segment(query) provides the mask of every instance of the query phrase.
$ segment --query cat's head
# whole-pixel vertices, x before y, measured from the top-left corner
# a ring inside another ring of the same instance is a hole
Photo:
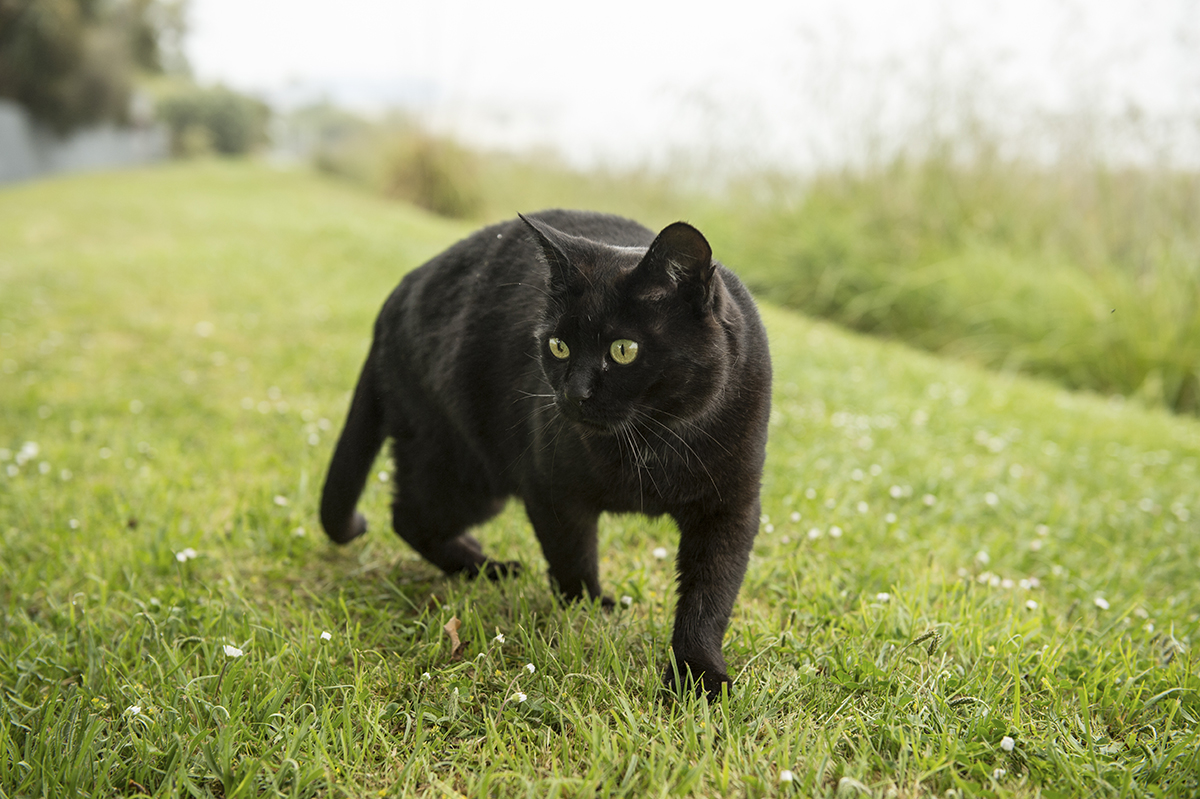
[[[734,348],[732,320],[741,315],[726,290],[708,241],[696,228],[679,221],[661,231],[649,247],[620,247],[565,233],[539,220],[522,217],[532,232],[549,271],[548,298],[536,335],[540,362],[561,414],[587,429],[613,431],[632,423],[651,421],[675,427],[703,414],[723,390]]]

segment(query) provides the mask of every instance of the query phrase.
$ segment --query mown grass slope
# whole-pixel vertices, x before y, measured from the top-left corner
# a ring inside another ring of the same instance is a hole
[[[374,481],[363,501],[374,530],[345,549],[327,545],[314,517],[320,483],[378,307],[400,276],[469,229],[300,174],[213,163],[57,180],[0,190],[0,791],[8,795],[398,796],[403,795],[807,795],[1182,796],[1200,792],[1200,682],[1194,645],[1200,620],[1200,423],[936,359],[766,306],[777,378],[761,533],[725,648],[738,688],[726,702],[660,702],[656,686],[672,624],[671,558],[676,536],[669,521],[613,516],[602,523],[603,581],[611,595],[629,599],[614,612],[556,604],[532,533],[516,505],[478,534],[496,556],[525,561],[525,575],[499,584],[442,578],[388,531],[386,486]],[[464,647],[456,658],[446,626],[457,618]]]

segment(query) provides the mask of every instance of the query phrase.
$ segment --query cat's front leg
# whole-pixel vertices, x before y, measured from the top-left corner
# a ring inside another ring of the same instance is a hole
[[[671,643],[673,662],[667,666],[662,681],[677,692],[692,687],[697,691],[702,690],[712,699],[718,698],[723,687],[731,683],[722,653],[722,640],[744,576],[758,526],[759,505],[757,498],[738,509],[724,508],[713,513],[698,508],[674,515],[681,531],[677,561],[678,593],[675,624]]]
[[[597,548],[598,513],[559,503],[550,503],[528,498],[525,502],[526,510],[549,566],[549,573],[553,587],[566,600],[599,599],[607,606],[613,606],[613,600],[602,596],[599,581],[599,562]]]

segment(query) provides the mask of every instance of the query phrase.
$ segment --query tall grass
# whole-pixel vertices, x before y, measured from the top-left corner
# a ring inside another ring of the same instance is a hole
[[[931,350],[964,356],[990,366],[1048,375],[1071,387],[1137,396],[1185,413],[1200,410],[1200,175],[1175,171],[1064,164],[1049,166],[989,153],[961,162],[949,149],[918,159],[900,157],[878,168],[822,174],[798,191],[793,203],[759,204],[732,238],[739,268],[761,295],[867,332],[902,339]]]
[[[1048,162],[1005,154],[982,133],[963,134],[972,141],[947,141],[862,167],[831,169],[803,178],[785,174],[750,175],[722,184],[696,163],[670,171],[594,169],[580,172],[547,153],[523,155],[475,152],[421,130],[409,120],[355,123],[348,134],[344,117],[337,117],[337,136],[327,136],[315,150],[318,167],[445,216],[490,221],[545,207],[583,207],[628,215],[654,227],[682,218],[699,224],[714,242],[719,256],[743,276],[759,296],[856,329],[1003,370],[1028,372],[1055,379],[1068,387],[1126,396],[1184,413],[1200,412],[1200,174],[1162,167],[1111,167],[1083,159]]]

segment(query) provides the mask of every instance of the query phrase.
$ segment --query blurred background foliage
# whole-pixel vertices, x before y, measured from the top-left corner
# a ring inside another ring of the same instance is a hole
[[[133,95],[137,78],[183,69],[182,40],[185,31],[182,0],[0,0],[0,97],[9,98],[24,106],[35,120],[61,134],[102,122],[129,123],[134,112]]]
[[[0,95],[22,103],[39,122],[61,133],[99,122],[127,123],[152,114],[167,128],[176,157],[259,154],[322,173],[443,216],[486,222],[549,206],[584,207],[624,214],[654,227],[686,218],[706,231],[718,253],[761,297],[859,330],[998,369],[1036,373],[1075,388],[1128,397],[1183,413],[1200,413],[1200,174],[1193,168],[1153,160],[1115,165],[1086,147],[1007,146],[967,112],[951,134],[917,130],[907,145],[854,162],[797,173],[779,169],[730,174],[723,164],[695,156],[653,168],[572,168],[552,152],[496,152],[474,149],[401,111],[363,115],[324,101],[275,111],[262,101],[221,86],[200,86],[192,79],[180,45],[186,34],[184,0],[0,0]],[[1061,123],[1077,137],[1079,119]]]

